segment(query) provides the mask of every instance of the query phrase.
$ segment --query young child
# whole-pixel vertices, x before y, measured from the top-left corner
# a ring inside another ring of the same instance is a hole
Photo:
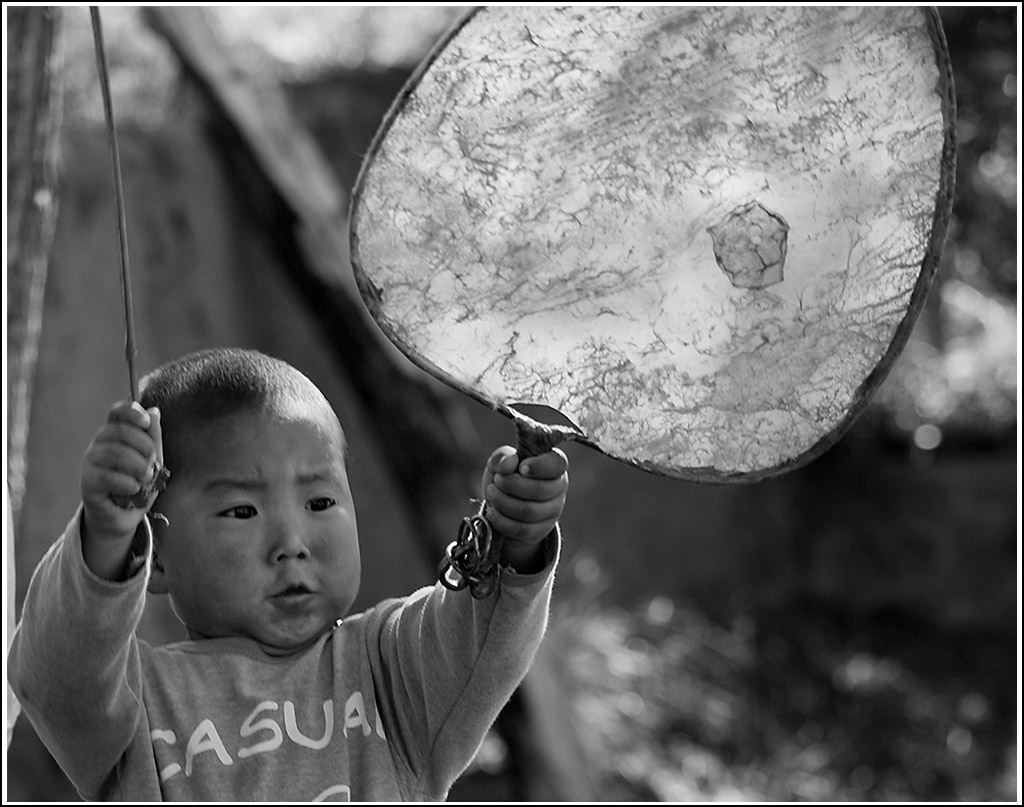
[[[345,435],[329,403],[311,381],[288,364],[252,351],[216,350],[192,354],[156,370],[142,381],[142,404],[116,403],[83,458],[81,508],[34,573],[11,650],[8,675],[26,715],[81,795],[89,800],[352,801],[442,800],[476,753],[490,725],[526,673],[544,632],[559,542],[558,523],[568,487],[567,460],[557,449],[519,463],[512,448],[493,452],[482,475],[490,523],[504,537],[500,583],[494,595],[479,599],[439,583],[348,618],[361,579],[356,519],[347,476]],[[154,648],[134,637],[147,591],[168,596],[189,637],[185,642]],[[114,499],[139,494],[165,461],[172,474],[165,490],[135,509]]]

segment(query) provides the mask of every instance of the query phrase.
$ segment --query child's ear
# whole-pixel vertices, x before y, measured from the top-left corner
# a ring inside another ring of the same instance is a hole
[[[150,574],[147,586],[147,591],[152,594],[167,594],[169,590],[167,583],[167,576],[158,553],[158,548],[160,544],[160,539],[158,536],[161,531],[159,523],[154,523],[153,536],[153,544],[151,554],[151,561]]]

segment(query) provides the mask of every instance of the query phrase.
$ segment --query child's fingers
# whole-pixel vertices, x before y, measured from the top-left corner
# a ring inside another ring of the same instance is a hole
[[[162,467],[164,459],[161,426],[161,416],[158,408],[153,407],[148,410],[150,417],[150,426],[148,431],[154,444],[156,462]]]
[[[561,449],[554,448],[542,454],[524,459],[518,467],[518,471],[522,476],[538,479],[556,479],[562,476],[568,469],[568,458]]]
[[[134,425],[121,421],[115,421],[105,425],[97,435],[95,442],[98,447],[122,448],[136,453],[145,459],[149,459],[155,456],[156,452],[153,439],[149,432]]]
[[[527,501],[539,502],[559,499],[563,499],[568,485],[567,458],[558,448],[543,454],[527,458],[520,463],[516,472],[512,473],[497,472],[490,481],[506,495]]]
[[[557,520],[561,513],[563,503],[559,500],[549,500],[540,502],[523,500],[503,495],[499,492],[491,497],[492,507],[508,520],[527,525]]]
[[[137,475],[125,473],[107,468],[95,468],[93,472],[93,477],[87,489],[104,500],[102,494],[113,495],[132,496],[140,490],[141,484]]]
[[[546,535],[559,519],[564,505],[568,486],[567,457],[561,450],[556,449],[520,461],[515,449],[505,445],[491,455],[484,473],[484,497],[488,506],[488,518],[495,529],[504,536],[524,540],[538,540]]]
[[[516,538],[535,533],[539,537],[543,537],[558,520],[561,510],[561,502],[529,502],[509,497],[492,487],[489,492],[487,517],[493,528],[506,537]]]
[[[152,476],[152,462],[135,451],[118,443],[96,444],[86,456],[82,471],[82,496],[87,500],[97,500],[104,503],[109,496],[133,496],[141,490],[147,479]]]
[[[137,402],[126,400],[122,400],[113,404],[108,411],[108,423],[122,422],[144,430],[149,430],[152,415]]]
[[[148,432],[120,423],[106,424],[85,455],[85,464],[102,471],[111,471],[129,476],[138,481],[133,494],[153,478],[157,452],[152,439]]]
[[[153,479],[156,473],[157,463],[162,462],[162,442],[160,436],[159,413],[155,408],[147,412],[137,403],[121,400],[110,408],[107,421],[98,433],[85,456],[85,466],[91,473],[85,482],[90,490],[132,495]]]
[[[489,474],[502,473],[512,473],[518,465],[518,460],[515,449],[511,446],[506,445],[499,448],[494,451],[489,458],[486,466],[486,470]]]
[[[131,446],[144,455],[154,454],[153,438],[149,431],[153,428],[153,416],[138,403],[131,401],[120,401],[111,406],[106,422],[97,436],[97,441],[118,441]]]
[[[152,444],[152,451],[148,459],[148,469],[142,481],[142,486],[151,486],[163,465],[163,448],[159,409],[155,407],[148,410],[150,417],[150,425],[147,432]]]
[[[555,448],[539,455],[520,459],[515,448],[508,446],[502,446],[492,453],[486,465],[486,472],[490,474],[500,473],[505,474],[511,474],[517,471],[525,476],[541,479],[556,479],[566,472],[568,465],[567,457],[561,449]]]
[[[498,475],[485,491],[485,499],[510,518],[528,523],[532,523],[559,516],[564,504],[567,487],[563,480],[539,481],[524,479],[517,474],[510,476]]]
[[[493,479],[493,485],[509,496],[523,500],[538,502],[552,500],[564,495],[568,485],[565,474],[553,479],[537,479],[525,476],[519,473],[512,474],[496,474]]]
[[[144,453],[120,441],[99,441],[92,448],[87,457],[87,463],[101,472],[110,472],[133,477],[141,483],[151,469],[152,461],[152,453]]]
[[[503,446],[492,452],[485,465],[482,477],[481,491],[485,491],[493,483],[494,475],[503,472],[508,473],[513,472],[518,463],[514,447],[508,446]]]

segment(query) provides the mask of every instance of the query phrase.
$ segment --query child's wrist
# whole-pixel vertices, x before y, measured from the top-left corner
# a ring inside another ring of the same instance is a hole
[[[506,539],[502,546],[499,562],[501,566],[508,568],[518,574],[525,575],[535,574],[543,571],[551,561],[551,554],[549,550],[549,544],[554,528],[541,539],[528,544],[510,539]]]
[[[83,560],[91,572],[99,578],[114,582],[123,581],[127,576],[128,561],[133,543],[139,528],[139,524],[126,532],[121,530],[111,531],[93,528],[89,524],[87,511],[83,511],[80,524],[80,531]]]

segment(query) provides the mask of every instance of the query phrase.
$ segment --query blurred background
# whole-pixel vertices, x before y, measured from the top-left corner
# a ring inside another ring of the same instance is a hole
[[[939,8],[955,75],[958,149],[955,208],[936,282],[911,340],[867,411],[831,450],[808,466],[757,484],[719,487],[654,477],[580,447],[568,446],[573,476],[552,623],[538,662],[450,797],[454,800],[777,801],[1017,801],[1019,748],[1018,137],[1019,9],[1015,6]],[[348,195],[375,130],[413,69],[466,7],[225,6],[177,17],[173,8],[102,8],[126,191],[141,371],[190,350],[229,343],[254,347],[290,360],[326,391],[352,439],[352,473],[366,560],[359,607],[431,582],[436,561],[474,492],[479,467],[493,446],[514,440],[510,422],[419,373],[383,344],[352,295],[345,239]],[[35,564],[75,512],[79,459],[111,401],[126,394],[115,219],[103,114],[87,7],[7,7],[8,399],[7,478],[15,543],[16,583],[7,594],[17,609]],[[10,800],[66,801],[77,797],[23,718],[8,748],[5,781]],[[153,643],[182,638],[165,602],[148,604],[142,632]]]

